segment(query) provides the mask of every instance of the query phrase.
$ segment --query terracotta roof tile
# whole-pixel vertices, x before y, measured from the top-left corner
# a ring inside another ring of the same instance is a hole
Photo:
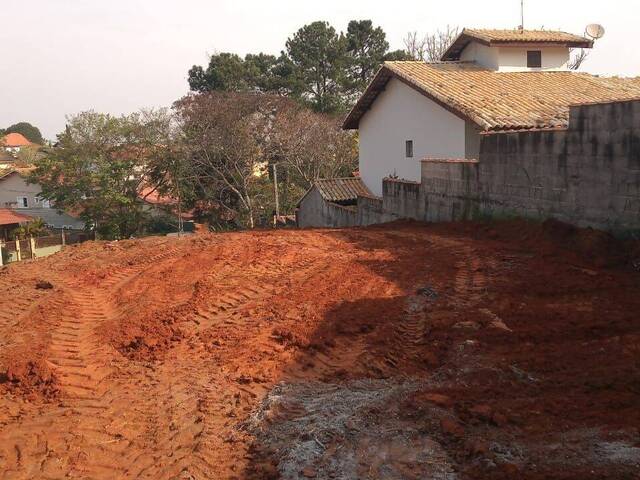
[[[0,225],[8,225],[20,223],[24,223],[33,220],[33,218],[29,216],[15,212],[14,210],[8,209],[0,209]]]
[[[8,147],[19,147],[35,145],[27,139],[20,133],[10,133],[5,135],[0,142],[3,146]]]
[[[541,30],[523,30],[515,29],[511,30],[497,29],[464,29],[463,33],[469,36],[487,41],[503,43],[504,42],[521,42],[530,43],[534,42],[551,43],[584,42],[591,42],[585,37],[561,31]]]
[[[318,190],[324,200],[331,202],[337,202],[352,201],[357,199],[358,195],[371,196],[372,194],[359,177],[350,177],[346,178],[320,179],[315,181],[314,185]]]
[[[420,62],[386,62],[344,122],[344,128],[357,128],[360,119],[391,78],[397,78],[459,116],[472,121],[485,130],[501,130],[564,127],[568,126],[569,106],[575,104],[635,99],[640,97],[640,81],[613,77],[598,77],[587,74],[567,71],[533,72],[498,72],[481,67],[474,63],[454,62],[431,64]]]
[[[477,29],[464,29],[454,41],[442,57],[443,61],[452,60],[459,60],[461,52],[470,42],[475,41],[488,46],[505,46],[526,44],[527,45],[549,45],[566,46],[572,48],[593,48],[593,41],[584,37],[560,31],[540,30],[517,30]]]

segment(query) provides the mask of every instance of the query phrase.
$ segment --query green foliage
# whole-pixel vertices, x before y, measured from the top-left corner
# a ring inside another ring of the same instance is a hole
[[[41,197],[53,201],[57,208],[77,212],[81,218],[103,238],[126,238],[136,234],[144,228],[147,217],[138,193],[150,183],[166,189],[172,164],[172,142],[170,120],[165,112],[147,112],[119,117],[91,112],[85,112],[70,118],[65,131],[58,136],[58,147],[50,150],[35,162],[36,167],[28,180],[40,185],[42,189]]]
[[[357,94],[363,91],[370,82],[384,60],[389,48],[385,32],[379,27],[374,28],[371,20],[354,21],[349,23],[346,35],[347,49],[347,74],[345,83],[347,88]]]
[[[293,37],[287,40],[286,45],[287,53],[294,66],[294,73],[292,85],[294,94],[309,102],[317,112],[331,112],[340,110],[342,103],[343,70],[346,65],[346,41],[343,34],[337,34],[334,28],[327,23],[318,21],[305,26],[296,32]]]
[[[257,92],[286,94],[290,93],[290,80],[292,73],[291,63],[286,56],[277,57],[263,53],[246,55],[244,59],[235,54],[227,53],[220,53],[211,56],[206,70],[199,66],[194,66],[189,70],[188,79],[191,91],[200,92],[214,91]]]
[[[189,73],[189,80],[190,88],[195,91],[217,90],[228,91],[240,91],[247,90],[249,86],[246,78],[244,62],[238,55],[229,53],[220,53],[211,57],[209,65],[206,71],[199,66],[194,66]]]
[[[385,60],[406,60],[412,58],[407,52],[400,50],[390,52],[385,32],[379,27],[375,27],[370,20],[354,20],[349,23],[346,33],[339,33],[328,22],[318,21],[305,25],[287,40],[284,51],[278,57],[262,53],[246,55],[244,59],[232,53],[219,53],[212,56],[207,67],[193,66],[189,71],[188,79],[191,90],[195,92],[226,91],[272,93],[292,97],[320,112],[330,113],[341,112],[350,107],[364,90]]]
[[[47,235],[48,231],[43,220],[38,218],[13,230],[12,237],[18,237],[21,239],[25,239],[32,236],[35,237]]]
[[[403,50],[394,50],[386,53],[384,57],[384,61],[410,61],[415,59],[407,51]]]
[[[44,145],[44,140],[39,129],[27,122],[21,122],[10,126],[4,130],[4,135],[11,133],[20,133],[31,142],[40,145]]]
[[[146,232],[153,235],[162,235],[170,233],[174,233],[178,231],[178,223],[176,218],[168,215],[152,216],[147,223],[146,228]]]

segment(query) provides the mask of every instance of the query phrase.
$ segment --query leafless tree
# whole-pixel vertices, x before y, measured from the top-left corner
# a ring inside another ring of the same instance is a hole
[[[413,60],[420,61],[425,61],[426,57],[426,37],[420,37],[418,32],[408,32],[404,39],[404,43],[406,52],[410,55]]]
[[[261,160],[257,134],[261,132],[266,116],[260,114],[258,107],[259,96],[255,94],[225,93],[216,92],[186,97],[175,106],[182,121],[188,155],[186,170],[196,186],[199,195],[204,202],[221,212],[220,217],[253,227],[256,223],[256,218],[263,190],[260,176],[256,174],[256,169]]]
[[[448,26],[443,30],[438,30],[434,33],[428,34],[422,37],[416,32],[409,32],[404,39],[405,48],[407,52],[414,60],[421,61],[435,62],[440,61],[442,56],[457,37],[459,32],[459,28]]]
[[[283,106],[274,120],[272,133],[269,144],[271,160],[279,162],[286,166],[303,189],[310,187],[313,182],[320,178],[332,178],[351,175],[357,165],[357,141],[351,133],[342,130],[337,119],[331,116],[316,113],[291,102]]]
[[[590,52],[585,49],[571,49],[570,54],[571,52],[571,57],[568,64],[568,68],[571,70],[578,70],[582,65],[588,57]]]
[[[187,96],[175,105],[183,126],[185,145],[188,152],[187,169],[193,182],[200,205],[220,219],[253,228],[261,215],[268,216],[275,206],[272,180],[267,174],[266,165],[278,165],[278,179],[287,183],[287,199],[297,200],[316,178],[350,174],[356,166],[356,141],[352,135],[341,130],[336,118],[327,115],[316,113],[288,98],[261,94],[221,92]]]

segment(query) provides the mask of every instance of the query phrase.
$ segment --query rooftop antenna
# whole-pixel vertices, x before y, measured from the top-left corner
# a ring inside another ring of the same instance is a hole
[[[598,40],[602,38],[605,34],[605,30],[603,26],[599,24],[588,24],[585,30],[586,37],[587,36],[594,40]]]
[[[525,30],[524,29],[524,0],[521,0],[521,23],[519,29],[521,31]]]

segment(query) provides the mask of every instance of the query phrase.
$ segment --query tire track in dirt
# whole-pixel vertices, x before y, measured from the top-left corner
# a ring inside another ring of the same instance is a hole
[[[226,474],[233,475],[236,466],[228,460],[230,447],[233,442],[236,410],[244,405],[247,411],[258,395],[244,383],[251,380],[234,375],[232,365],[222,367],[213,363],[205,345],[186,342],[175,348],[170,359],[154,373],[158,381],[152,395],[158,399],[159,407],[164,414],[159,420],[149,440],[154,447],[134,460],[129,470],[130,478],[216,478]],[[215,290],[211,299],[200,303],[191,316],[191,325],[185,327],[188,338],[195,337],[204,341],[207,337],[255,328],[255,320],[248,315],[250,310],[278,292],[276,286],[267,286],[267,277],[281,279],[291,270],[280,262],[258,259],[241,272],[237,265],[228,264],[207,274],[199,283]],[[303,268],[310,268],[313,262],[306,261],[296,264]],[[203,382],[202,373],[207,371],[213,374]],[[261,393],[266,393],[268,387],[263,387]],[[254,285],[247,286],[249,278]],[[239,450],[238,460],[243,458]],[[235,358],[232,363],[242,359]]]
[[[64,311],[55,322],[51,322],[51,339],[47,361],[54,373],[59,390],[60,402],[56,408],[42,408],[42,413],[6,428],[0,428],[1,459],[7,460],[3,478],[58,478],[68,474],[85,478],[127,478],[126,457],[135,454],[135,439],[127,438],[119,432],[119,418],[152,416],[157,406],[137,396],[130,377],[112,378],[114,371],[111,364],[118,363],[118,354],[114,349],[97,338],[96,330],[101,324],[119,314],[118,307],[112,304],[113,293],[124,286],[149,265],[164,261],[176,255],[178,248],[173,246],[163,252],[150,256],[142,262],[114,268],[101,285],[91,288],[84,284],[80,278],[69,279],[60,274],[53,279],[59,291],[50,306],[64,305]],[[39,432],[34,435],[21,432]],[[144,427],[136,433],[144,433]],[[149,421],[143,421],[145,428]]]

